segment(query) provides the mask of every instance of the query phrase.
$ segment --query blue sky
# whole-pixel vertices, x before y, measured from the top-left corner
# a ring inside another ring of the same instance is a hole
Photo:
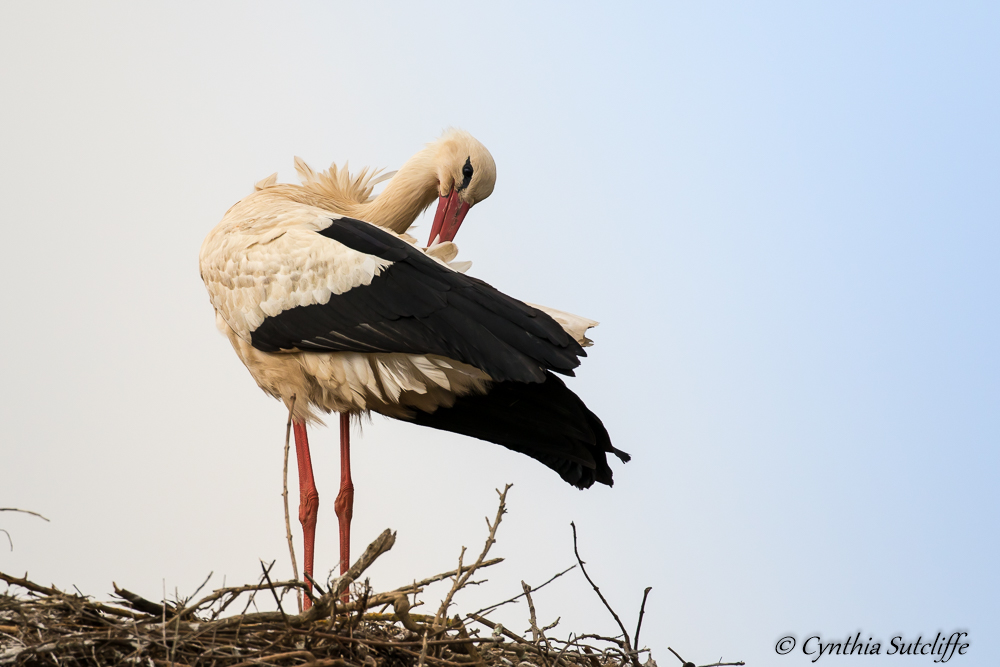
[[[227,3],[9,5],[1,9],[0,204],[5,241],[0,414],[0,505],[39,510],[53,522],[4,514],[15,548],[0,554],[0,569],[102,596],[114,581],[149,596],[193,590],[211,570],[217,583],[256,578],[258,556],[287,567],[279,495],[285,410],[259,391],[218,333],[197,270],[197,248],[228,207],[271,172],[291,182],[294,154],[320,169],[332,161],[394,168],[449,125],[467,129],[489,147],[499,167],[495,195],[472,211],[457,240],[473,274],[516,296],[601,320],[590,355],[572,384],[634,461],[616,468],[616,487],[578,492],[532,461],[486,444],[375,419],[357,439],[355,539],[362,544],[388,526],[400,531],[397,546],[371,572],[377,588],[451,568],[462,545],[477,549],[499,485],[515,483],[489,586],[458,600],[462,610],[507,597],[573,563],[569,520],[576,520],[587,563],[620,614],[634,620],[644,586],[653,586],[642,636],[660,663],[669,666],[668,644],[701,665],[722,657],[754,664],[806,665],[805,655],[775,656],[773,645],[782,636],[841,638],[858,631],[883,639],[966,628],[973,646],[963,664],[984,664],[998,649],[998,519],[1000,210],[1000,10],[988,3],[696,3],[641,4],[372,5]],[[535,599],[540,614],[566,631],[616,631],[583,579],[566,576]],[[335,565],[336,432],[326,428],[313,436],[321,498],[319,569]],[[527,627],[526,610],[513,609],[502,620],[517,631]]]

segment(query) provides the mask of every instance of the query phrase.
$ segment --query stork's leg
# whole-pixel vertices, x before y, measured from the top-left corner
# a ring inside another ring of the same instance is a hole
[[[314,480],[305,422],[293,421],[294,428],[300,495],[299,519],[303,529],[304,541],[303,572],[313,578],[315,531],[318,516],[319,497]],[[303,605],[306,610],[311,606],[310,600],[306,597]],[[307,588],[311,591],[312,587],[308,577],[306,580]]]
[[[351,476],[350,461],[350,421],[348,413],[340,413],[341,460],[341,487],[335,502],[335,508],[339,521],[340,547],[340,570],[342,576],[350,568],[350,527],[353,511],[354,488]]]

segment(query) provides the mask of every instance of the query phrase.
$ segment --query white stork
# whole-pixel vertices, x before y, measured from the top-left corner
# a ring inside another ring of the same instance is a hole
[[[341,572],[349,565],[349,537],[354,493],[349,464],[349,415],[372,411],[405,421],[488,440],[536,458],[579,489],[613,481],[606,453],[628,462],[628,455],[614,448],[602,423],[554,373],[572,375],[588,342],[583,333],[597,322],[512,299],[448,263],[458,251],[451,242],[470,207],[492,194],[496,168],[489,152],[468,133],[452,129],[406,162],[378,197],[370,198],[375,173],[350,178],[346,168],[317,175],[297,159],[304,185],[275,184],[275,175],[259,183],[255,192],[232,207],[203,243],[200,254],[201,273],[216,312],[216,322],[260,387],[292,410],[300,483],[300,518],[304,533],[304,571],[311,575],[318,499],[311,468],[305,424],[319,420],[319,413],[341,413],[341,489],[335,504],[340,526]],[[436,197],[439,201],[431,233],[432,246],[423,252],[403,233]]]

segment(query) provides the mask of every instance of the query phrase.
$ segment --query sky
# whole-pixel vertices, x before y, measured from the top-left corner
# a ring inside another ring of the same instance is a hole
[[[201,240],[255,182],[277,171],[281,181],[296,182],[293,155],[318,168],[345,162],[394,169],[449,126],[466,128],[490,149],[499,169],[495,194],[472,210],[456,241],[473,274],[513,296],[600,320],[587,358],[570,384],[634,460],[614,466],[616,486],[577,491],[537,462],[490,444],[375,417],[354,434],[355,540],[358,551],[387,526],[398,531],[396,546],[368,572],[380,591],[453,568],[463,545],[478,552],[502,485],[513,483],[487,583],[459,595],[459,612],[505,599],[573,564],[572,520],[586,566],[631,632],[645,587],[652,586],[640,641],[664,667],[674,663],[667,646],[700,665],[721,659],[790,667],[813,664],[800,647],[805,638],[890,640],[966,630],[970,647],[960,665],[986,665],[1000,650],[1000,515],[1000,336],[1000,11],[994,3],[876,2],[825,3],[283,3],[6,3],[0,7],[0,204],[4,259],[0,266],[0,505],[37,511],[51,520],[0,512],[0,571],[109,599],[113,582],[151,598],[192,592],[212,572],[210,587],[255,581],[262,558],[290,577],[280,492],[286,410],[259,390],[218,331],[196,264]],[[581,575],[574,570],[534,596],[541,622],[561,619],[556,632],[617,634],[617,626]],[[336,566],[337,430],[320,427],[311,435],[320,501],[317,571]],[[495,617],[518,633],[528,627],[526,608],[510,605]],[[798,641],[790,655],[777,656],[775,644],[787,635]],[[422,598],[433,609],[446,591],[431,588]]]

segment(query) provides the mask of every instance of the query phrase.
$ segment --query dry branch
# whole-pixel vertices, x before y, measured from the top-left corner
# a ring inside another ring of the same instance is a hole
[[[720,661],[720,662],[713,663],[700,666],[696,666],[694,662],[686,661],[672,648],[668,646],[668,650],[683,663],[681,667],[741,667],[746,664],[742,661],[725,663]]]
[[[571,522],[573,537],[574,553],[577,559],[579,565],[585,577],[615,620],[622,632],[626,650],[634,667],[641,667],[637,655],[633,652],[629,636],[617,614],[600,591],[598,587],[594,582],[586,571],[584,564],[579,554],[577,543],[577,535],[575,523]]]
[[[639,637],[645,612],[645,607],[647,599],[652,587],[645,588],[640,608],[634,639],[637,649],[639,645]]]
[[[515,601],[526,595],[523,591],[521,593],[503,601],[478,610],[473,613],[480,615],[490,612],[502,606]],[[540,590],[559,577],[565,574],[571,570],[577,567],[575,564],[554,575],[545,582],[536,587],[530,588],[532,593]],[[493,562],[488,562],[483,565],[491,564]],[[503,560],[501,559],[493,559],[496,560]]]
[[[38,513],[33,511],[16,508],[0,508],[0,512],[15,512],[28,514],[42,519],[48,522],[51,520]]]
[[[293,579],[298,580],[299,576],[291,528],[288,494],[288,469],[290,445],[290,438],[293,421],[293,413],[296,397],[293,393],[291,399],[286,426],[283,461],[282,494],[286,534],[286,538],[292,567]],[[301,590],[296,596],[298,606],[298,610],[301,614],[303,604]],[[308,586],[304,590],[308,591]]]
[[[487,539],[479,556],[473,565],[464,569],[462,561],[466,549],[462,546],[457,572],[462,573],[455,576],[453,585],[442,602],[434,623],[435,628],[440,624],[440,620],[446,616],[448,609],[455,594],[470,582],[469,580],[476,570],[481,567],[490,549],[496,541],[496,532],[506,511],[506,496],[512,485],[508,483],[502,492],[497,490],[499,498],[499,506],[492,524],[487,517],[486,522],[489,530]]]
[[[120,588],[113,582],[114,593],[127,602],[130,607],[135,610],[147,614],[155,615],[159,616],[166,615],[168,607],[170,610],[170,615],[174,615],[174,609],[170,606],[166,604],[161,605],[148,600],[126,589]]]

